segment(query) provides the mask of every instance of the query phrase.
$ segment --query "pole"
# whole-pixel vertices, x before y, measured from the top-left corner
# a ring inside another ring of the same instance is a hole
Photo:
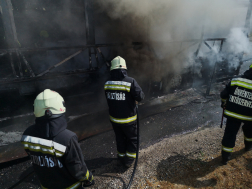
[[[37,75],[38,77],[42,76],[47,73],[51,70],[59,66],[64,63],[70,59],[74,57],[83,51],[85,49],[81,49],[83,50],[80,50],[73,54],[68,57],[62,61],[52,66],[45,71]]]

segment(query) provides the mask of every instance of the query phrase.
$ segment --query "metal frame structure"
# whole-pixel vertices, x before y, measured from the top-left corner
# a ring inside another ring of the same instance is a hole
[[[0,49],[0,57],[9,54],[10,59],[10,63],[14,77],[9,79],[0,79],[0,84],[7,84],[41,79],[45,79],[53,77],[59,77],[71,75],[75,74],[88,73],[93,72],[97,70],[103,65],[99,63],[98,54],[99,54],[108,67],[109,65],[105,57],[99,47],[106,47],[122,45],[123,44],[95,44],[95,34],[93,12],[93,0],[84,0],[84,7],[86,32],[86,36],[87,44],[82,46],[64,47],[37,48],[22,48],[18,40],[17,36],[16,27],[13,14],[13,9],[12,5],[11,0],[0,0],[0,5],[2,8],[3,22],[6,35],[6,40],[8,44],[9,48],[7,49]],[[26,58],[23,53],[24,52],[52,51],[53,50],[73,50],[75,49],[79,51],[67,57],[63,60],[56,64],[50,67],[44,71],[36,75],[35,74]],[[89,54],[89,68],[84,70],[74,70],[70,72],[53,73],[51,76],[47,75],[50,71],[66,62],[72,58],[85,51],[88,50]],[[29,77],[24,77],[22,69],[22,61],[29,72]],[[92,61],[92,55],[94,55],[97,63],[97,67],[94,67]],[[17,63],[15,64],[13,60],[13,55],[16,54],[17,59]],[[17,73],[14,66],[18,66],[18,73]]]

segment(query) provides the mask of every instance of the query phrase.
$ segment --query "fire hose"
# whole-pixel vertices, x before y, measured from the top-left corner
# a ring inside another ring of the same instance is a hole
[[[133,171],[128,185],[126,189],[130,189],[135,173],[137,166],[139,151],[139,125],[140,127],[139,122],[139,116],[138,109],[138,105],[136,105],[137,117],[137,149],[135,162]]]

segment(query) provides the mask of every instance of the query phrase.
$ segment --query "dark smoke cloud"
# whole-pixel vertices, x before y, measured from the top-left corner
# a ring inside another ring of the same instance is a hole
[[[96,43],[124,42],[125,46],[114,51],[126,59],[130,72],[135,76],[140,77],[144,80],[151,79],[155,81],[159,81],[171,73],[176,75],[185,72],[187,68],[193,64],[192,57],[193,52],[197,49],[202,33],[207,37],[227,37],[232,28],[243,27],[245,22],[248,0],[175,0],[105,0],[96,0],[95,7],[96,35]],[[22,45],[33,46],[63,46],[80,45],[86,43],[85,34],[84,1],[70,0],[51,1],[47,0],[42,1],[38,0],[12,0],[13,4],[17,7],[22,7],[23,11],[19,10],[16,15],[17,21],[17,26],[19,23],[18,33],[19,39]],[[145,42],[145,46],[132,49],[131,42]],[[81,60],[77,67],[81,67],[85,61],[85,67],[89,64],[85,57],[82,62]],[[43,30],[47,31],[49,35],[47,38],[40,35]],[[203,56],[207,53],[203,50],[198,54]],[[64,56],[54,58],[62,60]]]
[[[119,54],[126,59],[129,66],[129,70],[133,69],[134,74],[138,76],[140,75],[145,79],[150,77],[154,80],[159,81],[169,73],[178,74],[183,73],[184,70],[194,62],[190,60],[197,47],[203,31],[204,37],[227,37],[233,27],[243,27],[245,23],[248,1],[226,0],[204,0],[200,1],[196,0],[142,0],[134,1],[136,0],[105,0],[107,1],[97,0],[97,8],[98,12],[105,14],[108,20],[103,26],[110,27],[109,35],[119,39],[129,45],[134,41],[142,41],[147,43],[153,50],[146,48],[136,50],[125,47],[119,50]],[[193,39],[197,40],[190,42],[183,42]],[[204,50],[201,54],[205,54]]]

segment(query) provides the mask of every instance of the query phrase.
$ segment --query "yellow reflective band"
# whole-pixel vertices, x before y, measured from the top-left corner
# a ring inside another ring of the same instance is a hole
[[[118,153],[118,156],[123,157],[125,156],[125,153],[116,152]]]
[[[65,189],[77,189],[81,184],[81,182],[78,182],[74,184],[67,188]]]
[[[29,136],[27,135],[23,135],[21,139],[21,141],[30,143],[35,144],[43,145],[44,146],[50,147],[54,146],[52,144],[53,141],[52,140],[48,140],[36,137]]]
[[[231,112],[227,110],[226,111],[225,109],[224,114],[229,116],[232,117],[242,120],[248,121],[252,121],[252,117],[250,116],[246,116],[232,112]]]
[[[221,97],[222,102],[226,102],[227,99],[222,99]]]
[[[53,147],[50,147],[39,144],[32,143],[30,142],[25,142],[23,141],[20,143],[34,146],[37,146],[45,149],[52,150],[53,150]]]
[[[40,152],[46,154],[56,155],[56,157],[60,157],[63,156],[66,150],[66,146],[63,145],[58,143],[51,140],[41,139],[43,138],[34,137],[26,135],[23,135],[21,139],[21,143],[23,144],[25,149],[36,152]]]
[[[105,90],[120,90],[130,92],[130,87],[125,85],[107,85],[107,83],[104,87]]]
[[[136,158],[136,153],[134,153],[126,152],[126,156],[133,158]]]
[[[83,180],[88,180],[89,176],[89,171],[87,170],[85,179]]]
[[[244,139],[245,141],[252,142],[252,138],[247,138],[244,134]]]
[[[232,78],[231,85],[231,86],[235,86],[234,85],[242,87],[249,89],[252,89],[252,81],[244,78],[234,78],[233,80]]]
[[[54,155],[54,151],[55,150],[51,149],[51,147],[47,147],[36,144],[33,144],[25,142],[21,142],[24,146],[25,149],[36,152],[41,152],[41,153]]]
[[[229,148],[224,146],[222,146],[222,150],[226,152],[233,152],[233,148]]]
[[[110,116],[110,119],[112,122],[120,124],[129,123],[136,120],[137,119],[137,115],[135,115],[135,116],[123,119],[113,118],[115,117]]]
[[[57,150],[55,150],[56,157],[60,157],[64,155],[65,154]]]
[[[104,84],[107,85],[124,85],[130,87],[131,85],[131,83],[130,82],[122,81],[108,81]]]
[[[87,169],[86,176],[81,179],[80,181],[88,180],[89,176],[89,171]]]
[[[92,177],[90,181],[91,182],[92,182],[94,178],[93,179],[93,174]]]
[[[56,157],[60,157],[64,155],[65,154],[59,151],[54,149],[53,147],[49,147],[38,144],[35,144],[27,142],[20,142],[24,145],[24,149],[25,149],[36,152],[40,152],[44,154],[56,155]]]
[[[41,185],[42,189],[48,189],[46,188]]]
[[[252,80],[244,78],[233,78],[232,81],[239,81],[244,82],[250,84],[252,84]]]

